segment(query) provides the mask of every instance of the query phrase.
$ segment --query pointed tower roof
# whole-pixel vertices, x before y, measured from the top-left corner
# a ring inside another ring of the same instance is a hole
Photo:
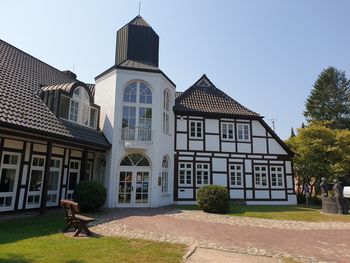
[[[128,23],[129,24],[131,24],[141,26],[150,27],[150,25],[139,15],[137,16]]]
[[[197,82],[176,98],[174,109],[175,112],[192,113],[202,113],[220,115],[226,116],[227,115],[242,116],[255,117],[262,118],[259,114],[245,107],[216,87],[209,79],[205,74],[198,80]]]

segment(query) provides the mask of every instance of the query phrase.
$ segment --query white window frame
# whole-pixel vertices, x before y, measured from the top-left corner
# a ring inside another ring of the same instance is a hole
[[[170,107],[170,93],[168,89],[166,89],[164,90],[163,113],[163,132],[168,135],[170,135],[170,122],[169,118],[170,114],[169,115]]]
[[[70,122],[94,129],[97,129],[97,123],[99,111],[97,108],[90,106],[90,98],[89,101],[76,97],[73,91],[73,96],[71,97],[70,97],[63,94],[60,95],[69,99],[69,101],[68,118],[66,119],[60,116],[61,119],[64,119]],[[77,103],[78,105],[77,122],[73,119],[71,119],[72,111],[71,113],[73,103]],[[87,115],[88,123],[87,125],[82,122],[81,120],[82,120],[83,109],[84,105],[88,110]],[[94,126],[91,126],[91,113],[92,109],[96,111],[96,114],[94,122]],[[77,87],[74,91],[78,90],[76,89],[81,89],[88,94],[85,88],[83,87]],[[60,110],[61,112],[61,107]]]
[[[229,175],[230,187],[242,187],[243,185],[243,177],[244,175],[243,164],[240,164],[233,163],[229,164]],[[240,181],[240,184],[238,184],[238,181]]]
[[[228,122],[221,122],[221,140],[226,141],[235,141],[235,127],[234,123]],[[228,132],[229,130],[229,125],[232,129],[232,138],[229,138],[230,133]],[[226,134],[224,132],[224,130],[226,130]],[[228,138],[224,138],[225,135],[226,135],[226,137]],[[226,128],[223,127],[226,126]]]
[[[283,166],[275,165],[271,166],[270,167],[270,172],[271,184],[271,188],[284,188],[285,185],[284,180],[284,175]],[[275,184],[274,182],[275,180]]]
[[[27,187],[28,189],[26,203],[26,208],[36,208],[40,207],[42,195],[43,187],[43,182],[45,174],[45,170],[46,156],[42,155],[32,155],[31,164],[29,183]],[[31,191],[30,188],[31,183],[32,179],[32,172],[35,171],[40,171],[42,172],[41,183],[41,189],[38,191]],[[33,164],[34,158],[37,158],[45,160],[44,161],[42,166]],[[38,203],[34,203],[34,200],[36,196],[39,196],[39,199]],[[34,197],[33,202],[29,203],[29,199],[32,195]]]
[[[237,141],[248,142],[250,141],[250,124],[246,123],[237,123]],[[247,138],[245,138],[246,136],[245,131],[245,127],[247,127]],[[242,130],[242,136],[244,137],[240,137],[240,130]]]
[[[122,141],[126,141],[130,140],[135,141],[152,141],[153,113],[153,107],[154,95],[151,87],[146,83],[139,80],[135,80],[130,82],[124,87],[123,91],[122,102],[122,107],[121,118],[123,121],[124,115],[123,117],[124,107],[135,108],[135,127],[121,127],[122,131],[121,138]],[[144,127],[140,127],[140,108],[145,108],[146,110],[151,109],[150,128]],[[127,87],[136,82],[136,102],[132,102],[124,101],[124,94]],[[152,103],[140,102],[140,95],[141,97],[140,87],[141,83],[147,86],[151,93],[152,99]],[[130,139],[129,136],[134,137],[134,139]],[[125,136],[127,138],[122,138]]]
[[[11,201],[11,205],[9,206],[0,206],[0,211],[7,211],[14,210],[15,199],[16,197],[19,174],[21,159],[21,154],[19,153],[7,151],[3,151],[2,154],[0,169],[0,179],[1,181],[2,169],[11,169],[15,170],[15,177],[13,191],[11,192],[0,192],[0,197],[4,198],[4,204],[6,199],[7,198],[12,198]],[[17,156],[17,163],[16,165],[12,164],[4,164],[4,156],[6,155]]]
[[[161,190],[162,194],[167,194],[169,191],[168,181],[169,177],[169,158],[165,156],[163,158],[162,165],[162,169],[161,186]],[[166,160],[166,165],[164,165],[164,161]]]
[[[269,181],[268,170],[268,166],[266,165],[254,165],[254,180],[255,188],[269,188],[269,184],[268,179]],[[265,182],[265,185],[262,184]],[[263,168],[265,169],[262,169]]]
[[[195,178],[196,186],[202,187],[200,186],[210,185],[210,164],[208,163],[197,163],[195,164],[196,170],[196,174]],[[204,183],[205,179],[206,176],[206,179],[207,183]],[[198,183],[199,181],[200,179],[200,183]]]
[[[193,163],[187,162],[179,162],[178,165],[178,186],[182,187],[183,186],[193,186]],[[184,172],[183,177],[184,175],[184,183],[181,183],[181,179],[182,175],[181,173],[182,171]],[[190,181],[190,183],[187,182],[188,178]],[[180,167],[183,165],[184,165],[184,167]]]
[[[67,199],[72,199],[74,191],[75,190],[70,190],[70,185],[69,185],[71,173],[77,172],[77,179],[76,184],[78,184],[80,180],[81,160],[80,162],[80,160],[72,159],[71,159],[69,163],[69,170],[67,178],[67,188],[66,186],[67,192]],[[71,168],[71,163],[73,162],[77,162],[78,164],[78,168]]]
[[[203,139],[203,121],[201,120],[190,120],[189,123],[189,138],[192,139]],[[193,135],[192,137],[192,123],[194,123],[195,133],[194,137]],[[198,130],[200,127],[200,136],[198,136]]]
[[[58,167],[52,167],[50,163],[50,175],[51,177],[51,172],[58,172],[58,183],[57,190],[49,190],[48,188],[47,197],[47,206],[54,206],[58,205],[59,199],[59,195],[61,186],[62,168],[63,162],[63,158],[57,157],[51,157],[51,160],[49,161],[55,160],[53,161],[58,161],[60,162],[60,166]],[[52,202],[49,198],[50,195],[57,195],[56,201],[54,202]]]

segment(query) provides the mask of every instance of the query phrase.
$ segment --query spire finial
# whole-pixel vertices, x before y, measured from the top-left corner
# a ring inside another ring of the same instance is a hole
[[[141,7],[141,1],[139,1],[139,14],[138,14],[140,17]]]

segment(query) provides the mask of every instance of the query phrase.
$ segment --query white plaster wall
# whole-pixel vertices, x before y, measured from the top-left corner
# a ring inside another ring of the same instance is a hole
[[[94,96],[96,104],[100,105],[100,118],[99,127],[104,133],[108,141],[111,143],[113,142],[113,135],[114,119],[115,109],[116,79],[117,77],[116,70],[115,70],[105,76],[101,77],[100,79],[96,79],[95,90],[95,96]]]
[[[23,149],[23,147],[24,143],[21,141],[14,140],[6,138],[4,141],[4,147],[15,149]]]
[[[250,160],[245,160],[245,172],[247,173],[251,173],[252,171],[252,167],[251,164],[252,166],[252,161]]]
[[[114,115],[113,130],[112,150],[107,156],[107,161],[109,168],[106,167],[106,180],[108,187],[108,207],[113,207],[117,206],[117,187],[119,183],[119,164],[123,157],[129,154],[137,152],[145,155],[150,161],[151,165],[150,188],[150,206],[155,207],[163,205],[168,205],[173,203],[173,184],[174,178],[173,172],[174,158],[173,156],[174,148],[173,144],[174,140],[174,116],[173,111],[169,111],[170,135],[163,133],[163,102],[164,90],[168,89],[171,97],[170,102],[170,109],[172,109],[175,101],[175,87],[159,73],[151,73],[122,70],[118,69],[116,74],[115,99],[113,117]],[[152,143],[144,143],[144,150],[138,149],[125,149],[125,143],[121,141],[122,113],[123,102],[122,101],[124,89],[128,83],[137,80],[145,81],[150,87],[152,91]],[[169,191],[166,195],[161,192],[161,186],[158,186],[158,178],[161,174],[162,164],[162,160],[165,155],[169,157],[169,164],[168,185]]]
[[[272,199],[284,199],[285,197],[285,191],[272,191],[271,194]]]
[[[176,149],[181,150],[187,150],[187,134],[176,134]]]
[[[286,177],[287,183],[286,181],[287,185],[287,188],[294,188],[292,176],[287,175]]]
[[[193,189],[191,189],[179,188],[178,191],[178,197],[182,199],[183,198],[193,198]]]
[[[205,122],[205,131],[208,133],[219,133],[219,120],[215,119],[206,119]]]
[[[256,120],[252,121],[252,135],[255,136],[266,136],[266,129],[261,125],[259,121],[254,121]]]
[[[275,139],[271,138],[268,139],[269,147],[269,153],[272,154],[287,154],[287,153]]]
[[[220,138],[219,135],[205,135],[206,145],[206,151],[219,151]]]
[[[212,164],[213,168],[212,166],[213,171],[226,171],[227,169],[226,163],[226,159],[224,158],[212,158]]]
[[[262,199],[269,198],[269,191],[265,190],[256,190],[255,193],[255,198],[258,199]]]
[[[253,152],[256,153],[267,153],[267,149],[266,140],[265,138],[253,138]]]
[[[244,197],[244,190],[240,190],[236,189],[234,190],[230,190],[230,197],[233,199],[243,199]]]
[[[230,143],[232,142],[222,142],[221,147],[222,147],[222,151],[225,152],[236,152],[235,142],[234,144],[234,142]]]
[[[250,174],[246,174],[245,177],[246,183],[246,187],[251,188],[252,186],[252,175]]]
[[[184,117],[183,119],[177,119],[177,131],[181,131],[186,132],[187,130],[187,121]]]
[[[249,143],[237,143],[237,152],[240,153],[251,153],[251,144]]]
[[[292,172],[291,165],[291,161],[286,161],[285,164],[286,172],[287,174],[291,174]]]
[[[203,141],[199,141],[189,140],[189,150],[201,151],[205,150],[203,148]]]
[[[213,173],[213,184],[216,185],[220,185],[226,187],[227,187],[228,183],[227,185],[227,178],[226,174],[219,174]]]

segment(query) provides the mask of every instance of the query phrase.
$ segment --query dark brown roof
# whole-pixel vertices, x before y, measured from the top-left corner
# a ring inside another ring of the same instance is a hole
[[[73,128],[55,116],[38,96],[37,94],[41,86],[56,85],[64,83],[76,82],[76,80],[71,78],[66,74],[55,68],[18,49],[2,40],[0,41],[0,126],[15,128],[22,130],[30,131],[49,136],[55,136],[66,139],[105,148],[110,146],[103,134],[92,130],[86,131],[85,127],[81,127],[77,125]],[[80,136],[80,131],[85,131],[84,136]],[[91,137],[87,136],[91,133]]]
[[[219,89],[208,79],[206,75],[203,75],[196,83],[176,98],[174,109],[175,112],[192,113],[204,113],[208,114],[229,115],[241,116],[258,117],[262,117],[257,113],[253,112],[236,101]]]
[[[148,70],[155,70],[160,71],[160,69],[156,66],[140,62],[132,60],[126,60],[118,65],[118,67],[129,68],[133,69]]]
[[[175,98],[177,98],[181,95],[182,95],[183,92],[177,91],[175,91]]]

